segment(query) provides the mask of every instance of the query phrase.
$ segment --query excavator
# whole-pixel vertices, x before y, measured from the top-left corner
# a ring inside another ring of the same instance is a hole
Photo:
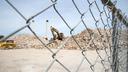
[[[7,49],[5,48],[9,49],[17,47],[16,46],[16,45],[14,41],[15,40],[6,40],[4,41],[0,41],[0,48]],[[4,35],[0,35],[0,39],[4,38]]]
[[[52,45],[52,43],[58,44],[57,41],[57,40],[62,41],[64,40],[64,34],[59,32],[57,29],[51,26],[50,25],[50,29],[52,33],[53,37],[53,38],[50,39],[48,44],[46,45]]]
[[[50,28],[53,36],[53,40],[57,40],[55,39],[60,40],[62,41],[64,38],[64,34],[59,32],[57,29],[51,26]]]

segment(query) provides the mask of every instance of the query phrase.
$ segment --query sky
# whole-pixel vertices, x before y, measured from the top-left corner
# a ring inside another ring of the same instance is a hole
[[[70,30],[67,26],[58,15],[55,11],[53,7],[50,8],[33,19],[34,22],[31,21],[31,25],[30,25],[33,30],[37,33],[37,35],[43,36],[48,35],[46,36],[51,37],[50,26],[52,26],[56,28],[61,32],[63,32],[66,36],[70,35]],[[26,25],[26,23],[24,19],[4,0],[0,0],[0,34],[3,35],[8,35],[18,29],[25,25]],[[84,30],[85,29],[84,25],[80,22],[80,15],[76,9],[72,2],[72,0],[57,0],[57,2],[56,7],[59,12],[63,17],[71,28],[74,28],[79,22],[79,25],[75,28],[74,32],[77,33],[78,33]],[[44,9],[52,4],[51,0],[9,0],[27,19]],[[92,17],[89,11],[89,5],[87,2],[87,0],[74,0],[76,3],[78,7],[82,13],[86,12],[86,14],[84,16],[84,20],[88,27],[89,28],[95,28],[95,22]],[[122,12],[128,15],[128,4],[127,6],[128,1],[126,0],[117,0],[117,2],[116,7],[122,10]],[[100,15],[98,14],[100,14],[97,9],[95,5],[92,5],[91,8],[96,19],[99,19]],[[27,33],[31,34],[31,33],[28,28],[25,28],[25,29],[17,33],[16,35],[19,34],[27,34]],[[103,6],[100,1],[101,0],[96,0],[101,11],[102,9],[103,11]],[[98,25],[99,27],[103,27],[103,25],[100,21]],[[106,16],[103,15],[104,21],[106,23],[105,19]],[[88,0],[91,2],[94,0]],[[46,22],[47,19],[50,22]]]

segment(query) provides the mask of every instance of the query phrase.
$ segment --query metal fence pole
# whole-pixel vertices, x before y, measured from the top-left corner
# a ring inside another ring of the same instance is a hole
[[[117,32],[118,34],[117,29],[117,18],[116,20],[114,15],[112,15],[112,23],[113,27],[112,38],[112,44],[113,48],[112,53],[112,72],[118,72],[118,66],[117,68],[118,64],[117,66],[118,62],[118,58],[117,60],[118,56],[118,51],[116,50],[118,50],[117,37]]]
[[[127,29],[127,61],[126,72],[128,72],[128,26]]]

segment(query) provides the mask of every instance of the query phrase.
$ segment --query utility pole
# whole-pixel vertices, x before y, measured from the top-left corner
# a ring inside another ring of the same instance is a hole
[[[45,39],[48,40],[48,36],[47,38],[48,32],[48,22],[50,21],[46,20],[46,27],[44,28],[46,28],[45,32],[46,30],[45,35]]]

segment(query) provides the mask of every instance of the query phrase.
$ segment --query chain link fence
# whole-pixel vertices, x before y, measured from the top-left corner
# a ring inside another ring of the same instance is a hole
[[[28,28],[33,34],[48,51],[52,53],[51,57],[52,57],[53,60],[52,61],[49,65],[44,72],[49,72],[49,71],[55,62],[59,64],[64,70],[65,68],[64,72],[72,72],[127,72],[128,66],[128,21],[126,16],[121,13],[121,11],[115,7],[115,5],[109,0],[103,0],[99,1],[95,0],[83,0],[83,5],[84,3],[84,2],[88,3],[83,6],[86,6],[87,7],[86,11],[81,9],[81,8],[78,3],[77,0],[72,0],[71,2],[74,7],[76,12],[78,12],[79,18],[76,18],[80,20],[80,21],[77,20],[79,23],[72,26],[65,18],[58,7],[60,7],[57,5],[60,5],[58,1],[62,1],[60,0],[51,0],[49,6],[44,9],[36,14],[31,16],[30,18],[26,18],[13,4],[11,0],[5,0],[10,6],[11,7],[26,21],[26,25],[13,32],[7,36],[1,39],[1,41],[4,41],[22,30],[23,30],[26,28]],[[67,26],[69,30],[68,32],[70,33],[71,37],[67,38],[58,46],[56,51],[52,50],[48,45],[48,43],[47,43],[40,39],[40,38],[33,29],[30,25],[33,24],[32,21],[34,19],[44,13],[48,10],[49,10],[52,9],[59,17],[59,19],[61,19],[63,23],[63,24]],[[56,57],[56,56],[60,54],[61,50],[66,47],[67,44],[71,45],[73,40],[74,43],[75,41],[75,45],[81,52],[82,58],[81,60],[75,69],[68,68],[68,66],[63,62]],[[75,31],[77,31],[80,30],[82,33],[77,36],[76,35]],[[91,57],[89,55],[90,50],[93,51],[92,54],[96,55]],[[81,70],[82,67],[83,69],[83,64],[86,63],[86,67],[85,67],[84,71]],[[92,30],[90,26],[91,25],[94,27]],[[79,29],[81,28],[83,28],[83,30]],[[89,17],[89,22],[88,20]],[[89,23],[90,23],[92,24],[88,24]]]
[[[112,66],[113,72],[127,72],[128,71],[127,68],[128,64],[127,66],[127,54],[128,48],[127,50],[128,46],[128,37],[127,33],[128,33],[127,23],[124,22],[123,19],[128,19],[124,16],[123,15],[121,19],[117,18],[120,16],[118,16],[119,14],[124,15],[120,12],[122,11],[117,10],[117,13],[113,13],[117,15],[113,15],[113,24],[112,22],[113,26],[113,32],[112,37],[113,35],[112,41],[113,49],[112,53],[113,51],[112,58],[112,64],[113,68]]]

